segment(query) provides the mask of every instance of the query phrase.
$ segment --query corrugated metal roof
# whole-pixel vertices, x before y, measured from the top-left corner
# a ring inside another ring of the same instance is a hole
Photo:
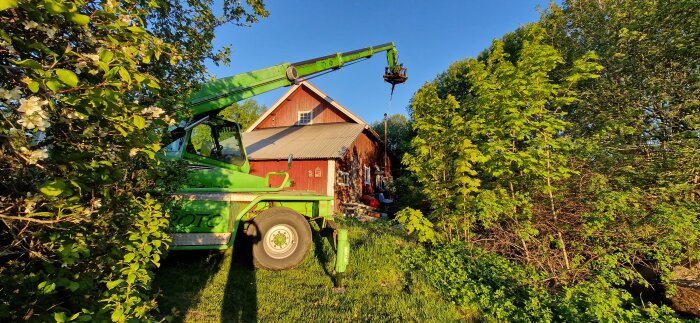
[[[325,124],[297,126],[261,129],[243,133],[243,140],[249,160],[280,160],[287,159],[289,154],[293,154],[294,159],[341,158],[367,125],[352,123],[332,123]]]

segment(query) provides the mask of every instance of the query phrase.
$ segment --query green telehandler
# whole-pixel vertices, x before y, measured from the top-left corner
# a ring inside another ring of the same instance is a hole
[[[257,267],[272,270],[280,270],[294,267],[304,259],[309,250],[312,238],[309,222],[316,221],[321,229],[332,229],[336,253],[335,271],[337,275],[336,284],[342,284],[341,277],[347,266],[349,251],[346,231],[337,229],[333,220],[332,197],[309,192],[284,191],[290,184],[288,172],[272,172],[263,177],[251,175],[240,126],[235,122],[218,116],[219,112],[234,103],[279,88],[289,86],[307,78],[340,68],[349,63],[370,57],[375,53],[386,52],[388,66],[385,70],[384,80],[394,85],[406,82],[406,69],[397,61],[398,55],[393,42],[343,53],[339,53],[294,63],[285,63],[216,80],[205,84],[188,99],[188,107],[192,118],[171,131],[172,142],[164,149],[164,158],[185,160],[189,166],[185,188],[173,193],[177,201],[169,229],[172,239],[171,250],[211,250],[232,248],[237,231],[242,230],[251,243],[253,260]],[[282,177],[282,185],[270,187],[270,178]],[[291,168],[292,155],[287,162]]]

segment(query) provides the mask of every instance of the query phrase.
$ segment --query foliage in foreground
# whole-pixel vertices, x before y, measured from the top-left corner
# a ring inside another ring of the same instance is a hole
[[[176,102],[205,76],[205,59],[226,63],[227,51],[215,52],[211,44],[214,28],[226,22],[252,22],[267,13],[259,0],[249,0],[246,8],[239,1],[225,1],[222,16],[215,17],[209,2],[160,1],[2,0],[0,9],[0,320],[77,321],[124,321],[128,319],[148,320],[156,304],[150,288],[154,268],[167,248],[168,237],[163,233],[168,221],[161,193],[177,187],[179,166],[159,163],[155,156],[166,127],[174,121]]]
[[[538,282],[547,279],[546,273],[541,273],[495,254],[462,242],[454,242],[426,248],[418,248],[404,249],[402,256],[406,271],[414,276],[425,277],[447,298],[461,306],[470,307],[479,311],[484,321],[539,322],[598,322],[602,321],[653,322],[677,322],[672,309],[650,303],[639,305],[632,295],[626,291],[612,286],[603,280],[595,280],[573,284],[555,292],[548,291]]]

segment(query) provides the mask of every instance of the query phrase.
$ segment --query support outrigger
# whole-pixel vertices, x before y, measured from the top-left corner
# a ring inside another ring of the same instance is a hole
[[[186,187],[174,193],[178,202],[169,229],[172,240],[171,250],[214,250],[231,248],[240,228],[251,243],[253,259],[257,267],[273,270],[280,270],[294,267],[304,259],[310,247],[311,235],[309,221],[318,220],[320,227],[334,229],[336,287],[342,287],[342,276],[346,269],[349,257],[349,247],[346,230],[335,228],[332,205],[334,197],[308,192],[285,191],[290,185],[288,172],[270,172],[264,177],[252,176],[239,124],[218,116],[220,111],[234,103],[276,89],[297,83],[300,78],[308,78],[327,71],[338,69],[351,62],[371,57],[375,53],[386,51],[388,65],[383,78],[394,86],[406,81],[406,69],[399,63],[396,49],[393,42],[358,50],[330,55],[295,63],[285,63],[220,79],[206,84],[188,100],[191,119],[172,131],[172,142],[164,150],[166,158],[186,160],[189,164]],[[282,177],[282,185],[270,187],[270,178]],[[291,168],[291,155],[288,162]]]

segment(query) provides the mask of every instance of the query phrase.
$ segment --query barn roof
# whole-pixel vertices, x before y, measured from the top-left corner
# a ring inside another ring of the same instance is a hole
[[[243,133],[243,142],[246,147],[246,151],[250,160],[282,160],[287,159],[289,154],[293,154],[294,159],[333,159],[343,157],[358,136],[365,130],[370,128],[367,124],[347,123],[330,123],[324,124],[297,126],[262,129]]]

